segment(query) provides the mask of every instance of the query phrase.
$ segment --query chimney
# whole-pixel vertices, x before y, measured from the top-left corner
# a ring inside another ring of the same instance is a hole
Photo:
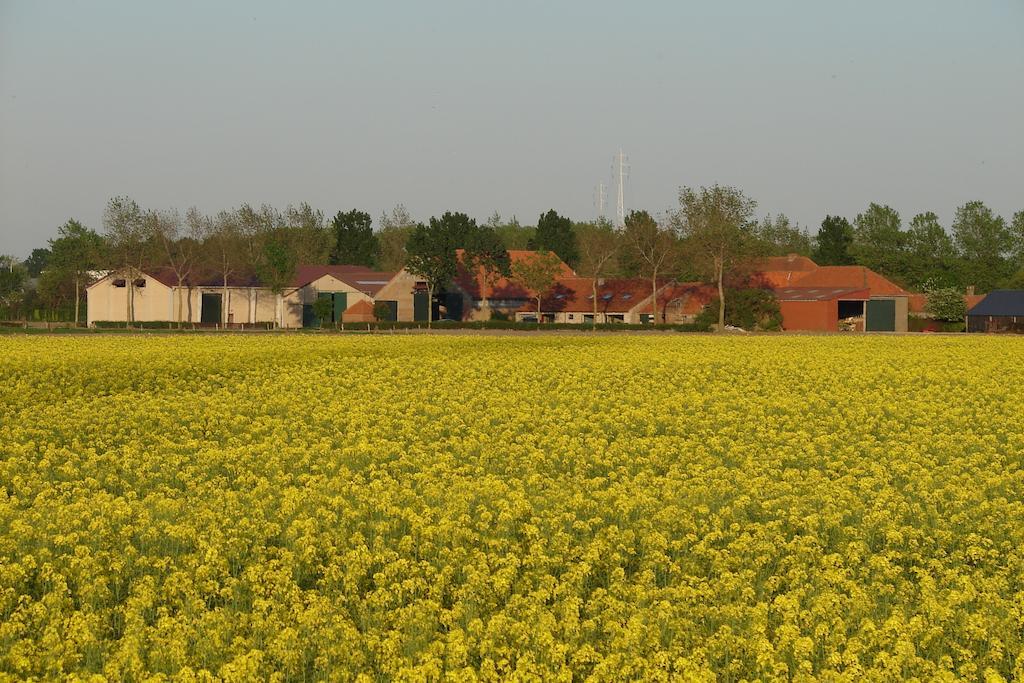
[[[966,287],[966,295],[969,296],[973,296],[975,293],[975,285],[971,285]]]

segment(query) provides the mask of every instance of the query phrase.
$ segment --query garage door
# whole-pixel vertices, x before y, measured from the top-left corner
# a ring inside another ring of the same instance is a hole
[[[896,304],[895,300],[889,299],[874,299],[868,301],[866,306],[865,325],[865,331],[895,331]]]

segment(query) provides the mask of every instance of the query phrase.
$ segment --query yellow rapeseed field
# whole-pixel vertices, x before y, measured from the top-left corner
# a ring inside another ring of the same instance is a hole
[[[1024,676],[1024,339],[983,337],[432,336],[203,335],[127,336],[0,337],[0,678],[154,680],[834,680],[1001,680]]]

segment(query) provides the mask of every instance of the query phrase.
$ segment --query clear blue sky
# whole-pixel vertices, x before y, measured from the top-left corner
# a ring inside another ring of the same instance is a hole
[[[616,2],[441,0],[430,2],[56,2],[0,0],[0,252],[24,256],[72,216],[99,230],[106,199],[124,193],[148,207],[197,207],[209,212],[246,202],[278,205],[307,201],[328,213],[356,207],[378,214],[402,201],[418,219],[453,208],[484,218],[494,210],[530,223],[549,207],[578,219],[592,218],[594,185],[610,179],[611,157],[621,145],[633,163],[626,206],[657,211],[674,206],[679,185],[733,184],[758,201],[760,213],[783,213],[815,230],[826,212],[853,216],[871,201],[891,204],[905,216],[934,209],[947,225],[957,204],[979,198],[1007,217],[1024,206],[1024,0],[793,0]]]

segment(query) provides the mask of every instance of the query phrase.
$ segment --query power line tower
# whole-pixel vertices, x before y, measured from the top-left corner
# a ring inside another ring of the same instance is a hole
[[[616,181],[617,189],[616,214],[616,227],[623,227],[625,219],[625,184],[629,172],[628,157],[626,157],[620,148],[619,153],[615,156],[613,166],[613,173]]]
[[[605,216],[605,208],[607,197],[606,193],[607,191],[607,187],[603,182],[599,182],[595,189],[595,203],[597,210],[597,215],[599,219],[603,219]]]

